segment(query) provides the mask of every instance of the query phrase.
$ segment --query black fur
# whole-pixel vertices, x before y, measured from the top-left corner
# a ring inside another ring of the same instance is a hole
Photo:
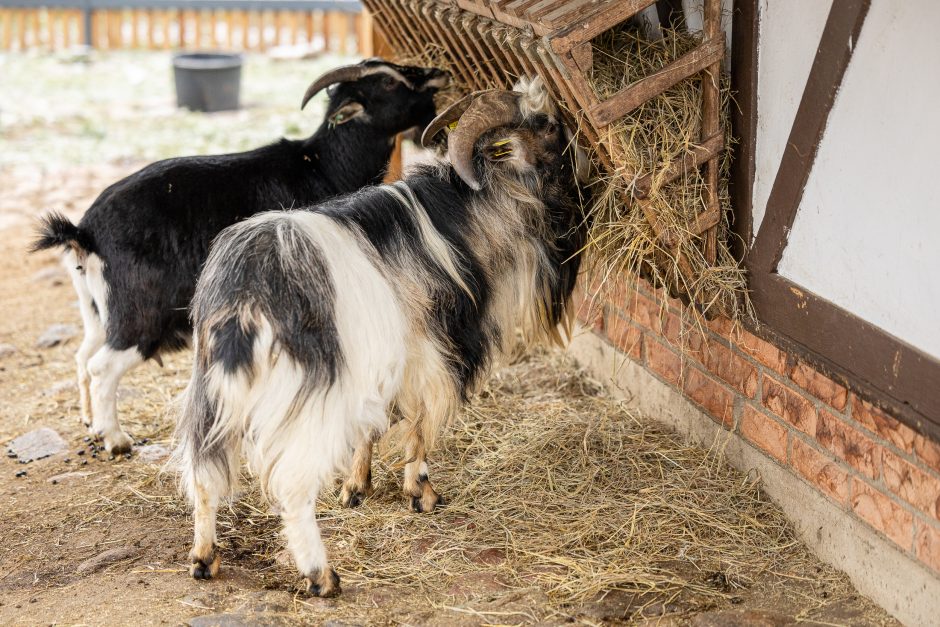
[[[136,346],[145,359],[186,346],[192,333],[187,313],[198,275],[214,237],[226,227],[261,211],[304,206],[379,182],[385,173],[396,133],[428,123],[434,117],[433,88],[423,89],[423,82],[441,76],[440,71],[423,68],[404,68],[415,90],[381,73],[331,87],[326,119],[310,139],[295,141],[285,140],[248,152],[224,155],[176,158],[157,162],[105,189],[76,226],[58,213],[47,216],[32,250],[70,245],[103,258],[104,278],[109,288],[107,345],[119,351]],[[352,100],[365,106],[364,116],[336,125],[328,121],[332,114]]]
[[[447,356],[457,388],[466,397],[491,362],[501,331],[482,314],[489,306],[494,283],[502,277],[488,276],[465,237],[471,219],[472,200],[477,193],[467,186],[452,169],[427,166],[416,168],[404,182],[423,207],[434,227],[460,256],[463,279],[471,294],[447,275],[423,248],[414,212],[383,187],[370,187],[305,210],[321,213],[365,237],[388,266],[401,269],[405,259],[415,260],[433,276],[432,308],[426,313],[425,327],[451,350]],[[537,219],[545,221],[552,240],[541,242],[548,265],[540,268],[540,277],[548,289],[543,305],[552,326],[560,323],[577,278],[586,229],[580,208],[584,191],[577,186],[561,127],[547,144],[550,161],[537,163],[537,176],[546,210]],[[273,291],[264,282],[287,286],[298,269],[272,265],[271,259],[278,258],[275,240],[258,248],[249,263],[269,269],[250,287],[233,278],[227,279],[225,300],[242,302],[247,296],[253,303],[269,297],[278,299],[275,314],[285,326],[277,340],[295,356],[311,350],[306,358],[294,357],[318,379],[318,369],[335,366],[332,355],[333,342],[321,347],[303,346],[304,332],[295,317],[310,311],[321,325],[331,324],[330,330],[322,330],[322,338],[331,338],[335,330],[328,315],[333,300],[317,303],[317,291],[328,283],[328,273],[305,268],[311,298],[303,305],[301,294],[280,296],[281,291]],[[315,354],[317,359],[331,360],[317,365],[309,357]],[[222,234],[220,241],[232,238],[234,231]],[[226,263],[237,263],[235,256],[228,256]],[[260,233],[270,224],[253,227]],[[226,304],[220,302],[213,305],[217,310]],[[535,125],[546,123],[544,119],[536,119]],[[531,238],[540,238],[534,229]],[[277,224],[291,222],[286,217]],[[226,257],[220,250],[219,261]],[[315,257],[314,249],[306,254]],[[512,259],[504,259],[507,267]],[[293,310],[300,305],[304,311]]]

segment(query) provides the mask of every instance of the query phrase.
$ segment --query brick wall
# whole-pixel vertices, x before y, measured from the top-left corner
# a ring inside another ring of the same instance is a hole
[[[906,553],[940,574],[940,446],[920,435],[791,354],[724,319],[706,322],[643,281],[604,286],[602,301],[579,288],[576,294],[579,321],[622,353],[689,398],[717,422],[748,441],[845,511],[879,532]]]

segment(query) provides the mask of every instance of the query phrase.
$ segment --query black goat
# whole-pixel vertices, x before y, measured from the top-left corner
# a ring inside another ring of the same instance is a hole
[[[328,87],[329,102],[324,121],[310,139],[284,140],[246,153],[178,158],[156,162],[105,189],[76,226],[59,213],[46,216],[32,251],[63,245],[64,260],[78,295],[86,335],[76,355],[82,419],[113,454],[130,451],[132,440],[121,430],[116,413],[116,390],[122,375],[143,361],[187,346],[191,337],[188,309],[198,274],[208,254],[211,241],[223,228],[265,210],[302,206],[380,182],[387,168],[396,134],[429,123],[435,115],[434,94],[449,81],[447,73],[433,68],[405,67],[374,59],[332,70],[314,82],[305,94],[302,107],[319,91]]]
[[[193,302],[195,365],[178,428],[180,461],[184,485],[194,504],[195,532],[191,574],[198,579],[214,577],[220,564],[215,545],[215,518],[220,499],[233,489],[243,447],[265,490],[280,506],[288,547],[312,594],[329,597],[339,592],[339,579],[330,567],[314,516],[317,496],[336,470],[353,461],[353,473],[342,490],[345,503],[355,505],[351,495],[366,491],[372,436],[386,430],[392,404],[406,422],[404,489],[416,511],[431,511],[440,501],[430,482],[425,457],[436,433],[484,379],[493,360],[517,346],[517,328],[530,340],[556,336],[570,320],[570,303],[586,233],[575,172],[572,142],[543,86],[537,81],[520,85],[519,93],[493,90],[472,95],[441,114],[425,133],[430,135],[458,121],[447,142],[452,165],[423,166],[395,185],[374,187],[300,211],[264,213],[220,233],[201,276]]]

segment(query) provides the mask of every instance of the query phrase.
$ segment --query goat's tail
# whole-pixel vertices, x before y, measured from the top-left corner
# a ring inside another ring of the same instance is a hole
[[[76,248],[77,247],[87,252],[92,252],[90,238],[83,231],[60,212],[53,211],[44,216],[40,220],[37,239],[31,244],[29,252],[35,252],[59,246]]]

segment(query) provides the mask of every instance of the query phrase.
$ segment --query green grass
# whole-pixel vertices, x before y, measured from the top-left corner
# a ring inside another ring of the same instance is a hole
[[[113,52],[93,54],[89,62],[76,61],[60,55],[0,55],[0,167],[17,164],[37,164],[45,167],[146,162],[174,156],[240,151],[268,143],[282,136],[296,138],[310,135],[320,122],[326,97],[321,94],[301,113],[299,106],[305,89],[321,72],[354,59],[330,55],[311,60],[276,61],[260,55],[248,55],[242,72],[241,111],[206,114],[177,109],[170,52]]]

